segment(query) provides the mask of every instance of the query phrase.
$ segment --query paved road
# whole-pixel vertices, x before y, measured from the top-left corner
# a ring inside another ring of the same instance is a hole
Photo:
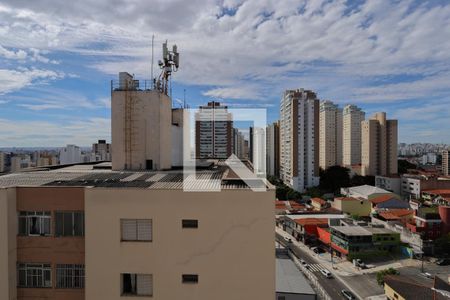
[[[321,265],[308,253],[302,249],[295,245],[286,241],[282,236],[276,233],[276,237],[278,242],[287,248],[288,248],[300,259],[305,260],[307,264],[311,266],[311,270],[318,279],[319,283],[332,299],[344,299],[341,293],[341,289],[347,289],[347,287],[343,284],[336,278],[328,279],[323,276],[320,272],[320,270],[326,268]],[[332,273],[334,271],[328,270]]]

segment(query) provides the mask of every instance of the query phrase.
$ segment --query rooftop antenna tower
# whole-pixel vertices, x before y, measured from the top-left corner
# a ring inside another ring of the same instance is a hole
[[[170,81],[170,77],[172,73],[178,71],[179,65],[179,53],[177,50],[177,46],[173,44],[172,51],[168,50],[167,41],[162,44],[162,52],[163,60],[158,60],[158,64],[161,70],[162,70],[159,76],[157,81],[155,83],[155,89],[156,89],[167,95],[171,88]]]
[[[152,54],[151,61],[151,79],[153,82],[154,78],[153,74],[154,68],[154,35],[152,35],[152,51],[151,56]]]

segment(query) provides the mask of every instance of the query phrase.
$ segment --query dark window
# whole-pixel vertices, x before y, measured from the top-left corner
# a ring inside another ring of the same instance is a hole
[[[153,296],[153,279],[152,275],[148,274],[134,274],[126,273],[121,275],[121,290],[123,296],[135,295],[146,296]]]
[[[198,220],[190,219],[183,219],[182,222],[182,228],[198,228]]]
[[[80,264],[58,264],[56,268],[56,288],[67,288],[71,289],[76,288],[84,288],[85,270],[84,265]]]
[[[18,218],[18,231],[19,235],[30,236],[49,236],[51,233],[51,213],[47,211],[48,212],[24,211],[20,211]]]
[[[185,283],[198,283],[198,275],[196,274],[183,274],[182,277],[182,282]]]
[[[84,236],[84,212],[55,212],[55,236]]]
[[[51,278],[51,268],[50,264],[25,263],[20,263],[17,265],[18,281],[18,286],[21,287],[37,288],[48,287],[52,287]]]

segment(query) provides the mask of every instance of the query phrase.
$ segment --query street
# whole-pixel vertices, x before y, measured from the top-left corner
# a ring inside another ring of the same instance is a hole
[[[319,273],[321,269],[326,269],[317,260],[304,250],[297,246],[292,243],[288,243],[280,234],[276,233],[277,241],[284,246],[292,251],[297,258],[305,260],[307,264],[311,266],[310,270],[311,270],[318,279],[319,283],[332,299],[344,299],[341,293],[342,289],[348,289],[344,284],[338,280],[332,270],[328,270],[333,274],[333,278],[329,279],[325,278],[323,274]]]

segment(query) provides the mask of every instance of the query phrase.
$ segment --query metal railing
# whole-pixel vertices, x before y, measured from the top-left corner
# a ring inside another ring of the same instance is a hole
[[[298,259],[294,253],[288,248],[288,254],[294,263],[302,272],[309,280],[314,286],[319,295],[320,298],[326,300],[332,300],[332,299],[320,284],[317,278],[313,273],[300,263]]]
[[[133,80],[131,85],[130,83],[126,84],[125,83],[120,81],[121,80],[111,80],[111,91],[126,91],[124,90],[133,91],[137,91],[154,90],[154,82],[151,80]]]

